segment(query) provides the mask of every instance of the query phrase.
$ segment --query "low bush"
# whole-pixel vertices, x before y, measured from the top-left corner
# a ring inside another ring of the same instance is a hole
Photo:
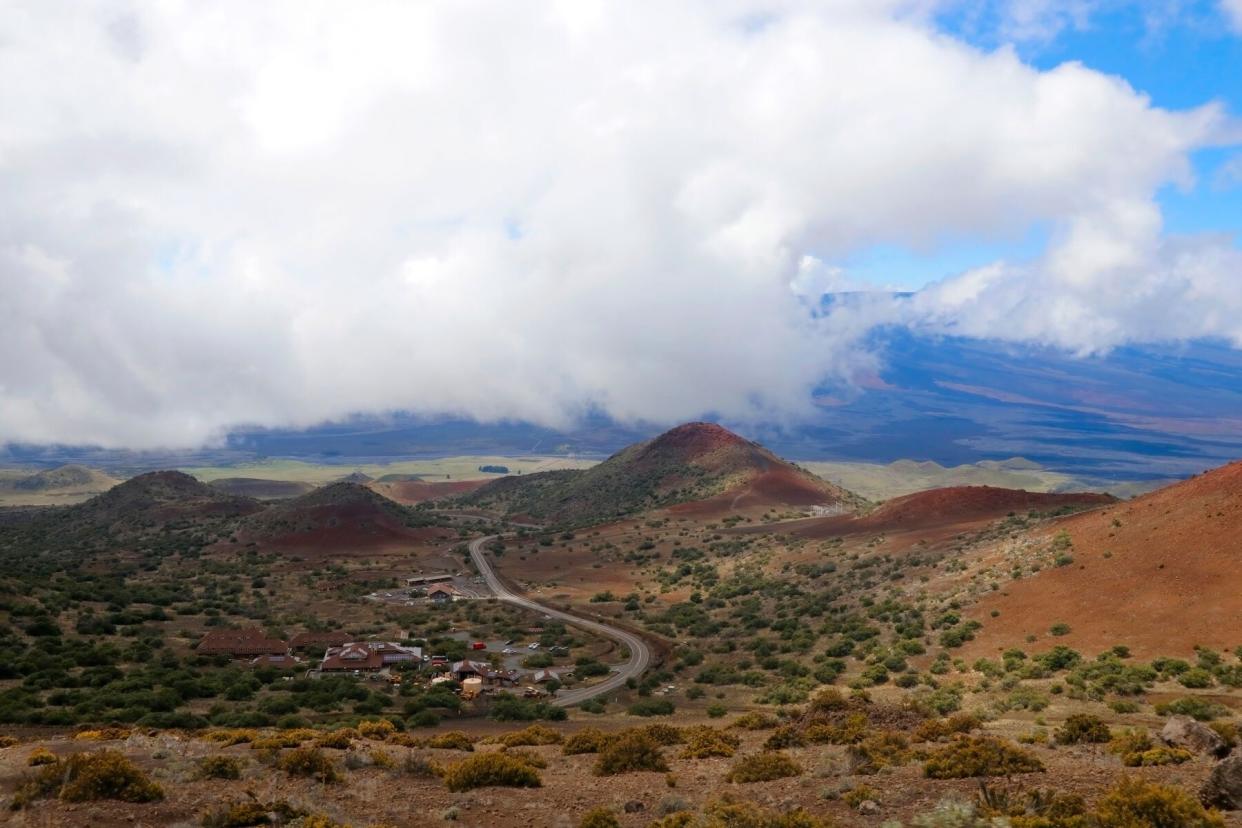
[[[540,755],[534,751],[524,748],[513,749],[502,747],[501,750],[513,757],[525,762],[533,768],[539,770],[546,769],[548,765],[547,761]]]
[[[773,751],[767,751],[742,757],[733,766],[726,777],[726,781],[737,783],[752,783],[799,776],[804,772],[802,766],[784,753]]]
[[[80,731],[74,735],[74,741],[117,741],[126,739],[133,734],[129,728],[117,727],[106,728]]]
[[[195,776],[200,779],[224,779],[233,780],[240,779],[244,763],[241,758],[219,755],[204,758],[198,761]]]
[[[56,755],[46,748],[42,747],[36,747],[28,756],[26,762],[27,766],[34,767],[53,764],[58,761]]]
[[[628,715],[647,717],[672,715],[676,709],[674,703],[667,699],[659,699],[650,698],[638,700],[627,709]]]
[[[563,738],[561,734],[543,725],[532,725],[522,730],[504,734],[497,740],[502,744],[508,747],[550,745],[549,744],[562,744]]]
[[[930,779],[948,779],[1010,775],[1045,771],[1043,764],[1034,754],[994,737],[984,736],[975,737],[965,736],[951,742],[931,755],[924,764],[924,773]]]
[[[1174,764],[1181,764],[1192,759],[1193,755],[1189,750],[1161,746],[1144,751],[1123,755],[1123,763],[1130,767],[1139,767],[1160,766]]]
[[[657,741],[647,734],[639,731],[627,731],[608,741],[599,751],[594,770],[596,776],[606,776],[638,771],[668,772],[669,768],[662,755]]]
[[[561,752],[565,755],[570,755],[598,753],[607,742],[614,738],[613,734],[608,734],[596,728],[589,727],[570,735],[563,743]]]
[[[462,731],[448,731],[431,737],[427,742],[427,748],[453,750],[474,751],[473,739]]]
[[[736,736],[727,732],[704,726],[686,728],[685,735],[685,746],[678,757],[685,759],[700,759],[714,757],[732,757],[740,743],[740,739]]]
[[[1228,717],[1230,713],[1229,709],[1217,703],[1208,701],[1197,697],[1184,697],[1173,701],[1156,705],[1156,713],[1161,716],[1176,715],[1187,715],[1199,721],[1211,721],[1218,718]]]
[[[343,750],[349,749],[352,745],[354,740],[359,737],[358,732],[351,728],[341,728],[321,735],[316,739],[315,744],[317,747]]]
[[[280,757],[276,766],[291,776],[311,777],[322,783],[327,784],[340,781],[340,775],[335,763],[317,747],[294,748]]]
[[[709,804],[697,813],[679,810],[649,825],[648,828],[831,828],[835,823],[813,816],[800,808],[784,812],[770,810],[748,801],[740,801],[726,797]]]
[[[15,794],[12,803],[13,808],[21,808],[36,799],[53,797],[72,802],[83,802],[109,799],[137,803],[157,801],[164,799],[163,790],[121,753],[109,749],[97,752],[73,754],[64,760],[43,765],[36,776],[23,782]]]
[[[682,729],[674,726],[662,723],[654,723],[643,726],[638,730],[662,746],[670,746],[684,743],[685,737]]]
[[[930,742],[943,741],[956,735],[968,733],[982,726],[982,721],[977,715],[969,713],[957,713],[945,719],[928,719],[921,723],[915,730],[913,740],[917,742]]]
[[[1170,828],[1222,828],[1225,822],[1219,813],[1205,809],[1197,799],[1182,789],[1136,778],[1122,777],[1097,803],[1094,814],[1094,823],[1101,828],[1133,828],[1137,826],[1166,826]]]
[[[448,790],[455,792],[466,791],[482,787],[520,787],[533,788],[542,787],[538,772],[522,759],[502,752],[489,752],[476,755],[448,767],[442,774]]]
[[[259,738],[260,734],[256,730],[245,728],[234,728],[230,729],[221,729],[208,731],[202,735],[203,739],[225,747],[240,744],[250,743]]]
[[[243,828],[272,824],[273,816],[284,823],[305,816],[305,812],[294,807],[284,800],[269,802],[249,801],[227,804],[217,810],[205,814],[201,820],[202,828]]]
[[[794,747],[804,747],[807,743],[807,737],[799,727],[792,725],[784,725],[773,731],[765,741],[763,746],[765,750],[779,750]]]
[[[733,721],[729,726],[751,731],[767,729],[778,727],[779,721],[776,717],[766,713],[758,712],[752,712],[744,714]]]
[[[579,823],[579,828],[621,828],[621,824],[611,810],[606,807],[600,806],[586,813]]]
[[[371,720],[364,721],[358,724],[357,729],[358,734],[364,738],[379,741],[384,741],[397,732],[397,728],[391,721],[384,719]]]
[[[20,743],[20,740],[16,737],[5,734],[0,734],[0,749],[12,747]]]
[[[1107,725],[1099,717],[1089,714],[1073,714],[1066,718],[1061,727],[1055,731],[1054,737],[1059,744],[1108,743],[1111,739],[1111,733]]]
[[[908,738],[902,733],[897,731],[882,731],[868,736],[861,742],[848,748],[847,755],[850,761],[851,770],[854,774],[867,775],[878,773],[884,768],[903,765],[910,761],[912,757]]]

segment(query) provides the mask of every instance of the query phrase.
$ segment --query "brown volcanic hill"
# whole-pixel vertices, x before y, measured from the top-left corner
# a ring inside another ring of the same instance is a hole
[[[314,489],[314,485],[306,482],[256,478],[236,477],[234,478],[221,478],[211,481],[209,485],[219,490],[230,494],[264,500],[291,498],[308,493]]]
[[[416,541],[428,533],[423,528],[433,525],[433,518],[394,502],[360,484],[349,482],[336,482],[292,499],[275,503],[242,523],[242,531],[247,538],[281,546],[316,547],[334,547],[389,544]]]
[[[184,473],[176,471],[156,471],[137,476],[84,503],[66,509],[63,514],[76,522],[99,526],[112,525],[143,525],[195,518],[227,518],[244,516],[261,510],[262,506],[254,500],[221,492]]]
[[[720,426],[709,423],[689,423],[674,428],[651,440],[630,446],[590,469],[540,473],[494,480],[463,499],[464,503],[560,522],[581,523],[604,520],[646,509],[694,503],[701,512],[726,512],[732,509],[780,505],[852,508],[860,502],[854,495],[780,458],[758,444],[745,439]]]
[[[956,486],[922,491],[889,500],[868,512],[855,515],[837,515],[778,524],[783,531],[794,536],[819,539],[859,534],[887,534],[893,537],[896,549],[921,540],[931,542],[971,530],[1013,514],[1048,516],[1116,503],[1112,495],[1093,493],[1046,493],[987,486]],[[773,531],[771,525],[740,528],[739,533],[760,533]]]
[[[1046,569],[1036,575],[1004,584],[1000,592],[981,601],[971,613],[985,624],[970,647],[973,652],[991,652],[1009,645],[1023,646],[1027,634],[1040,637],[1036,649],[1062,643],[1092,654],[1116,644],[1128,645],[1137,657],[1188,654],[1196,644],[1229,650],[1242,643],[1242,463],[1234,463],[1129,501],[1057,521],[1031,539],[1045,545],[1062,529],[1069,536],[1072,565]],[[1063,637],[1049,638],[1050,625],[1064,622],[1072,631]]]
[[[1048,513],[1106,505],[1117,501],[1112,495],[1096,493],[1047,493],[988,486],[955,486],[919,492],[888,500],[863,519],[877,527],[891,526],[898,527],[931,526],[942,524],[995,519],[1011,513],[1031,512]]]

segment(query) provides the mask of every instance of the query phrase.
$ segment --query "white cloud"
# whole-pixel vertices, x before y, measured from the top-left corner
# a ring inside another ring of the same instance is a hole
[[[1226,18],[1232,25],[1237,32],[1242,33],[1242,0],[1220,0],[1220,7]]]
[[[819,381],[846,377],[869,358],[854,345],[868,323],[887,314],[937,329],[1047,341],[1084,351],[1137,338],[1234,333],[1235,254],[1224,239],[1165,239],[1152,195],[1163,184],[1189,180],[1188,151],[1217,139],[1225,119],[1217,109],[1164,112],[1121,82],[1073,64],[1040,73],[1007,50],[981,53],[928,28],[929,2],[846,0],[819,2],[451,4],[280,2],[61,3],[39,0],[0,9],[0,436],[0,441],[80,442],[141,447],[196,445],[237,424],[302,426],[359,411],[413,410],[564,423],[591,404],[619,417],[671,421],[713,411],[736,419],[798,417]],[[948,282],[896,310],[874,302],[822,318],[806,313],[810,288],[849,283],[836,264],[873,243],[929,247],[944,237],[1005,237],[1039,222],[1058,229],[1040,262],[996,265]],[[1186,302],[1183,315],[1163,312],[1173,300]]]

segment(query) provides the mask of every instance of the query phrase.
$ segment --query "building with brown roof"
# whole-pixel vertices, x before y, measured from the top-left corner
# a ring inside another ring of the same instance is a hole
[[[352,638],[349,634],[343,631],[322,631],[318,632],[310,631],[296,634],[289,642],[290,648],[296,650],[314,647],[330,648],[343,646],[351,642]]]
[[[288,646],[285,641],[268,637],[260,628],[247,628],[214,630],[206,634],[195,647],[198,653],[206,655],[227,655],[234,658],[252,658],[264,655],[284,655],[288,653]]]
[[[326,653],[319,669],[325,672],[375,672],[393,664],[410,663],[421,665],[422,659],[422,650],[418,647],[408,647],[392,642],[351,642],[339,647],[330,648]]]

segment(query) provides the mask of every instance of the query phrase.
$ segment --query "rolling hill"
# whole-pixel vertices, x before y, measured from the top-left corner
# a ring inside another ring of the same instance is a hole
[[[584,523],[609,519],[649,509],[679,505],[705,513],[763,509],[775,506],[820,507],[849,510],[862,503],[856,496],[782,459],[756,443],[747,440],[718,425],[700,422],[681,425],[655,438],[624,449],[597,465],[585,470],[565,470],[500,478],[461,498],[461,503],[539,519],[570,523]]]
[[[308,493],[315,488],[313,484],[297,481],[242,477],[222,478],[210,481],[208,485],[219,490],[230,494],[264,500],[290,498]]]
[[[1129,646],[1137,657],[1186,654],[1196,645],[1232,649],[1242,643],[1242,463],[1237,462],[1129,501],[1056,521],[1029,541],[1047,544],[1059,535],[1073,563],[1004,584],[1001,591],[979,603],[972,614],[985,623],[971,649],[990,652],[1012,645],[1021,645],[1027,636],[1037,636],[1044,646],[1059,643],[1094,653],[1117,644]],[[1049,639],[1052,624],[1067,624],[1069,633]]]
[[[434,518],[396,503],[358,483],[340,482],[318,488],[293,499],[271,503],[267,508],[244,521],[240,526],[242,537],[269,545],[314,548],[346,548],[397,543],[421,539],[426,533],[423,529],[435,524]]]

